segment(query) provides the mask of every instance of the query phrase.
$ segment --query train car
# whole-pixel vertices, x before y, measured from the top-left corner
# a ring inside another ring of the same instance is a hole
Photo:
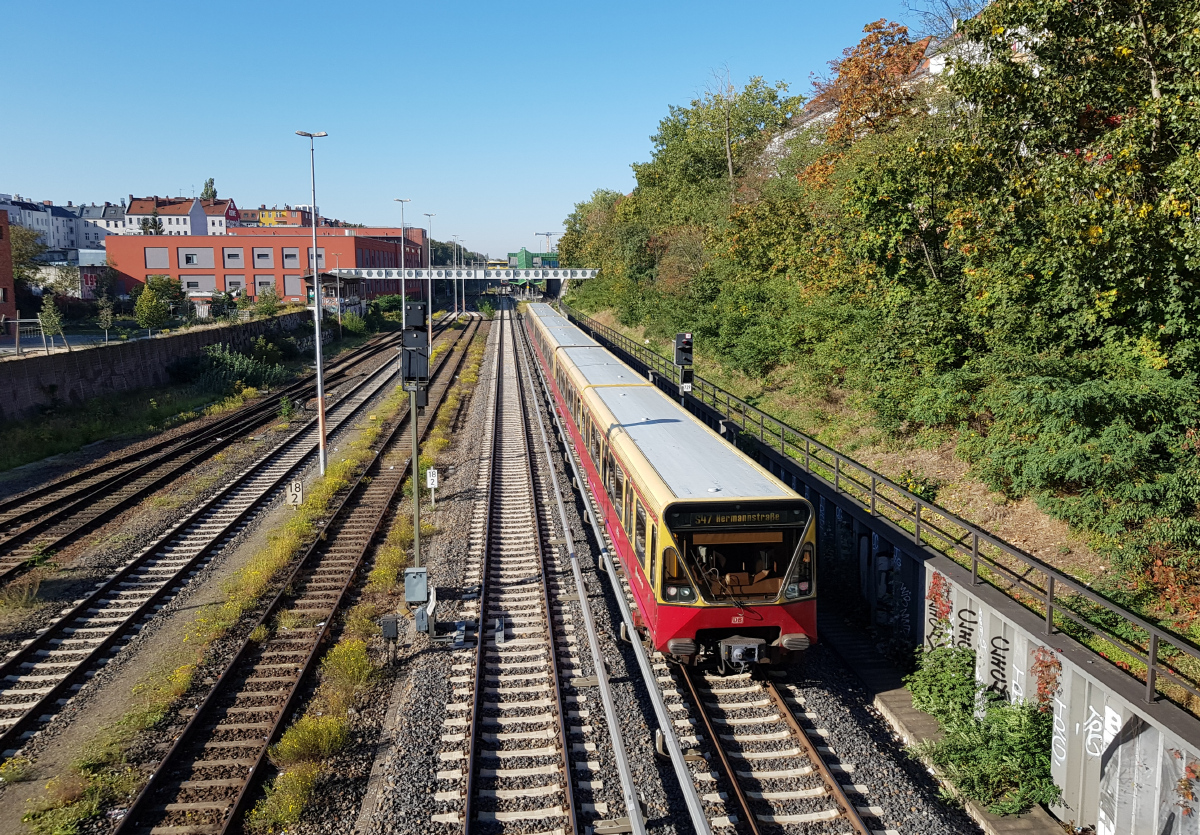
[[[601,508],[608,533],[627,574],[645,630],[656,649],[686,664],[715,662],[722,671],[742,671],[759,664],[780,664],[793,660],[816,640],[816,537],[812,504],[785,486],[545,303],[528,304],[522,321]]]

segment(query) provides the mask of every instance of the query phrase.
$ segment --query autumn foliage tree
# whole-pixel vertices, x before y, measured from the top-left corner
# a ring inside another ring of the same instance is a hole
[[[910,114],[922,91],[914,84],[911,75],[923,58],[929,39],[912,43],[906,26],[881,19],[864,27],[865,37],[856,45],[844,50],[842,58],[830,62],[832,77],[815,81],[812,106],[819,110],[832,109],[835,113],[826,133],[826,141],[835,145],[848,143],[865,133],[877,133],[894,127],[903,116]]]

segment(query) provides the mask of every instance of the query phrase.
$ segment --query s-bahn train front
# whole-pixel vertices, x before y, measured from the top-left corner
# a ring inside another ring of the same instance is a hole
[[[656,646],[687,664],[711,658],[724,670],[742,670],[755,663],[780,663],[807,649],[816,635],[815,540],[812,506],[798,496],[792,500],[754,499],[671,503],[662,514],[669,539],[663,555],[662,593],[653,630]]]

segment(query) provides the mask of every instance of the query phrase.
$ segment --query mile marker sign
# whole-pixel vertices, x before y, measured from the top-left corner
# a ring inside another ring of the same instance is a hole
[[[285,488],[285,497],[288,504],[298,507],[303,503],[304,497],[304,487],[303,483],[300,479],[296,479],[289,482]]]

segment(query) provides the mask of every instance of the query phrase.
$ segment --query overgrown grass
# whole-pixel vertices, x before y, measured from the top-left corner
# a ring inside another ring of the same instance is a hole
[[[82,406],[69,406],[59,403],[38,417],[3,422],[0,426],[7,441],[0,450],[0,472],[48,457],[76,450],[95,442],[124,436],[156,432],[195,417],[213,399],[210,394],[198,392],[186,386],[170,386],[150,392],[143,391],[97,398]]]
[[[322,660],[320,686],[306,710],[271,749],[270,758],[280,771],[264,797],[247,816],[247,829],[254,833],[277,833],[297,824],[327,766],[326,761],[343,747],[350,736],[350,709],[368,692],[378,670],[368,654],[369,642],[379,636],[378,619],[381,608],[369,599],[351,608],[345,615],[341,639]],[[399,513],[378,551],[365,588],[368,595],[387,596],[397,589],[413,543],[413,522],[410,513]],[[458,380],[443,399],[425,447],[434,452],[418,461],[419,476],[436,462],[436,455],[449,445],[449,430],[465,391],[476,383],[485,348],[480,342],[470,347]],[[421,533],[423,538],[436,534],[435,526],[422,522]],[[386,401],[400,405],[408,395],[400,390]],[[412,478],[402,488],[411,497]],[[368,429],[378,431],[378,423]]]
[[[356,472],[371,457],[371,447],[380,433],[380,423],[372,422],[327,469],[326,475],[311,484],[304,502],[290,519],[268,534],[267,544],[223,584],[224,601],[204,607],[187,628],[174,663],[148,676],[134,689],[138,704],[119,721],[102,729],[85,747],[67,775],[49,787],[24,818],[38,835],[74,835],[82,823],[131,794],[142,783],[142,773],[125,765],[126,754],[136,734],[161,722],[176,701],[190,689],[195,671],[213,643],[227,634],[247,613],[260,603],[274,580],[317,534],[317,523],[330,515],[335,497],[351,483]],[[316,781],[314,770],[306,784],[301,775],[289,778],[275,791],[271,815],[285,815]],[[403,398],[393,394],[379,412],[392,417]],[[331,680],[343,681],[355,665],[342,661]],[[250,634],[251,640],[265,640],[269,631],[260,626]],[[283,612],[277,625],[284,626],[288,613]],[[345,690],[331,690],[333,698]]]

